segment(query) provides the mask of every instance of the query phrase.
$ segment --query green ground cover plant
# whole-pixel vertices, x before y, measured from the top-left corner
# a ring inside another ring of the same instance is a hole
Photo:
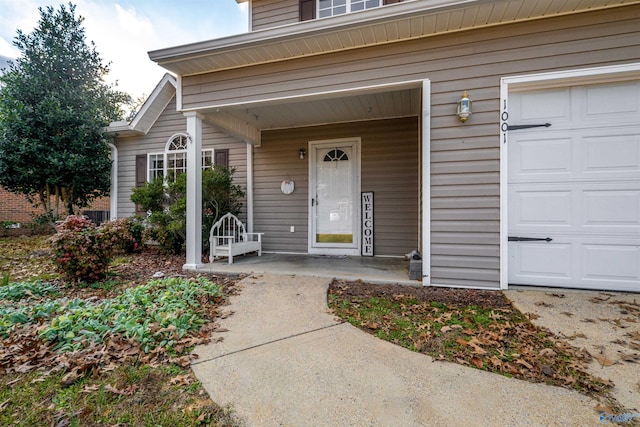
[[[233,290],[233,278],[187,276],[181,271],[182,257],[165,256],[152,248],[118,256],[104,280],[95,282],[66,281],[57,275],[52,281],[39,279],[42,263],[53,269],[50,259],[54,256],[48,237],[20,237],[0,240],[0,398],[0,425],[33,426],[113,426],[238,426],[243,424],[229,407],[221,408],[210,399],[189,368],[194,357],[191,352],[195,345],[209,341],[215,328],[217,308]],[[167,274],[164,278],[152,279],[153,274],[161,269]]]

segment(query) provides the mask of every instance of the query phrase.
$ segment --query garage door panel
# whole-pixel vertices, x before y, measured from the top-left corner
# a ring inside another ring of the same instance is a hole
[[[640,233],[640,190],[587,190],[583,191],[582,202],[582,224],[586,227],[590,227],[592,233],[594,227],[607,227],[607,230],[602,230],[601,233],[612,232]]]
[[[584,86],[509,94],[511,124],[536,124],[551,123],[551,126],[509,131],[508,149],[508,237],[523,237],[526,241],[509,241],[507,250],[509,258],[508,271],[509,283],[534,285],[634,291],[640,292],[640,81],[611,84]],[[548,238],[552,241],[529,241]],[[512,112],[512,100],[517,107]]]
[[[580,97],[584,95],[586,108],[583,110],[582,121],[607,121],[626,122],[638,117],[640,113],[640,96],[638,96],[640,83],[635,83],[631,82],[613,85],[599,86],[592,86],[584,88],[577,88],[573,91]]]
[[[575,245],[569,242],[509,242],[509,284],[568,287],[572,285],[575,267]]]
[[[551,173],[555,175],[566,176],[570,175],[572,169],[571,138],[565,137],[566,138],[541,139],[531,139],[518,141],[515,149],[517,154],[514,157],[515,163],[511,165],[513,178],[516,180],[525,180],[532,175],[547,174]]]
[[[582,248],[583,270],[582,278],[585,280],[596,281],[608,281],[629,282],[629,284],[637,283],[640,279],[640,248],[636,245],[593,244],[584,244]]]
[[[638,132],[629,132],[615,135],[615,134],[587,136],[583,137],[580,142],[583,146],[582,154],[582,170],[585,178],[600,176],[604,175],[608,178],[624,178],[625,175],[633,174],[633,177],[637,178],[640,167],[640,131]]]
[[[510,212],[512,212],[513,226],[519,229],[527,229],[533,231],[532,227],[541,227],[546,230],[562,228],[569,229],[572,227],[572,192],[564,190],[551,191],[547,189],[520,191],[516,188],[514,188],[510,198]]]
[[[542,120],[553,120],[557,122],[571,122],[571,93],[569,89],[564,88],[543,92],[525,93],[517,99],[515,103],[510,105],[510,109],[517,109],[517,115],[520,121],[524,123],[536,122]]]

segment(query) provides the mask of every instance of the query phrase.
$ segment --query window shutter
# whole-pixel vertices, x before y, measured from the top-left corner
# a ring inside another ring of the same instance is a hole
[[[303,21],[315,19],[316,12],[315,9],[316,0],[299,0],[299,7],[300,21]]]
[[[147,180],[147,157],[146,153],[141,155],[136,155],[136,187],[144,186]]]
[[[226,168],[230,167],[229,166],[229,150],[227,149],[221,149],[219,150],[215,150],[215,156],[214,165],[218,166],[222,166]]]
[[[384,0],[383,3],[385,5],[396,3],[402,2],[404,0]]]
[[[136,181],[135,183],[136,187],[141,187],[145,185],[147,180],[147,157],[146,153],[141,155],[136,155],[135,172]],[[144,215],[145,213],[137,203],[135,206],[135,211],[136,215]]]

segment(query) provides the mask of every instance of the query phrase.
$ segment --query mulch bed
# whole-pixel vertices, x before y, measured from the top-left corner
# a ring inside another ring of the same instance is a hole
[[[375,297],[387,298],[402,295],[406,297],[411,297],[423,302],[429,302],[434,301],[446,304],[473,305],[488,308],[501,308],[512,307],[509,301],[502,292],[491,290],[462,289],[438,287],[414,287],[396,284],[390,285],[375,285],[359,281],[353,282],[333,281],[330,286],[330,291],[338,291],[346,297],[366,298]]]

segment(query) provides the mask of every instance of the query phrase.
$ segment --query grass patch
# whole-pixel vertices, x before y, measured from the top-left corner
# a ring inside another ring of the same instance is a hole
[[[334,283],[329,290],[328,305],[337,316],[368,333],[406,348],[429,355],[437,360],[445,360],[520,379],[570,388],[591,395],[605,395],[612,385],[587,373],[586,366],[590,358],[588,354],[555,337],[551,332],[535,326],[521,313],[510,305],[500,304],[495,306],[474,304],[468,290],[464,294],[468,302],[460,303],[418,298],[405,294],[377,295],[364,292],[360,293],[346,290],[350,284]]]
[[[0,425],[31,426],[59,425],[72,426],[104,425],[151,426],[238,426],[243,425],[230,408],[222,408],[212,402],[190,370],[177,367],[151,367],[147,365],[126,365],[95,377],[86,377],[67,387],[61,387],[62,373],[43,377],[37,373],[4,375],[0,388]]]

